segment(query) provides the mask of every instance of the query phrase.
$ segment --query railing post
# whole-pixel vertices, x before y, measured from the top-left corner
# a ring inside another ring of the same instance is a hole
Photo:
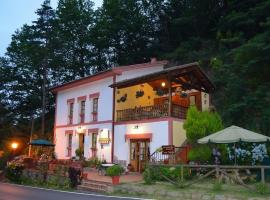
[[[183,182],[184,178],[184,168],[182,164],[181,166],[181,182]]]
[[[264,167],[261,167],[261,182],[264,183],[265,183],[265,171]]]
[[[216,177],[217,181],[219,177],[219,168],[220,167],[216,166]]]

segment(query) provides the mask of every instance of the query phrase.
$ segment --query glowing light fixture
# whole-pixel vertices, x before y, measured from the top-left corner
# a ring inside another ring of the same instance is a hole
[[[135,125],[134,128],[135,129],[139,129],[139,125]]]
[[[15,150],[16,149],[18,148],[18,143],[17,142],[13,142],[11,145],[11,148]]]
[[[165,81],[164,83],[163,81],[161,84],[162,87],[165,87],[166,85]]]

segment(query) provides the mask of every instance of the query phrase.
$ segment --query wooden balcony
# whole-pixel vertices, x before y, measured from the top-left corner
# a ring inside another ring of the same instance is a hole
[[[182,119],[186,118],[187,107],[184,107],[176,104],[172,104],[171,116],[170,114],[169,116],[169,109],[167,104],[162,104],[164,105],[155,105],[151,106],[139,107],[129,109],[119,110],[116,111],[117,114],[116,119],[117,122],[124,121],[139,120],[150,119],[166,117],[170,116]]]

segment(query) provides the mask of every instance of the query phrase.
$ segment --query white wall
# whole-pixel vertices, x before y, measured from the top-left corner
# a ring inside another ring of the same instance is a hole
[[[75,151],[78,147],[79,143],[79,137],[77,133],[75,136],[75,130],[80,126],[79,121],[79,110],[80,106],[77,98],[81,96],[86,96],[85,113],[85,123],[92,122],[92,101],[89,97],[90,94],[96,93],[100,93],[98,104],[98,123],[89,125],[83,124],[82,129],[86,129],[85,144],[85,158],[91,156],[90,154],[91,140],[92,136],[88,134],[88,129],[99,128],[99,129],[108,128],[111,135],[112,124],[110,123],[101,124],[100,121],[105,121],[112,120],[113,91],[112,87],[108,87],[113,83],[113,76],[100,80],[61,91],[57,92],[57,115],[55,120],[56,128],[56,133],[55,143],[56,141],[55,151],[59,159],[67,159],[67,146],[68,138],[65,134],[65,130],[73,130],[72,145],[72,156],[75,156]],[[163,69],[163,65],[158,65],[158,66],[140,69],[136,69],[128,71],[124,71],[121,75],[117,75],[116,80],[117,81],[128,79],[147,74],[159,71]],[[110,162],[111,158],[111,143],[103,145],[103,149],[98,142],[98,152],[97,154],[99,158],[103,158]],[[165,128],[159,124],[156,130],[154,126],[149,124],[147,127],[145,124],[145,131],[152,132],[167,138],[167,125]],[[67,100],[74,98],[73,121],[73,125],[68,125],[68,107]],[[120,151],[129,152],[127,143],[123,143],[124,138],[121,135],[123,131],[120,131],[118,135],[115,135],[115,142],[124,146]],[[159,144],[164,143],[159,141],[155,138],[153,138],[154,143],[149,147],[155,150]],[[161,129],[161,133],[157,131]]]
[[[157,66],[145,68],[140,69],[136,69],[128,71],[125,71],[121,74],[123,75],[117,76],[116,81],[116,82],[124,80],[133,78],[145,75],[151,73],[157,72],[163,70],[163,65],[157,65]]]
[[[98,102],[98,121],[112,120],[112,107],[113,99],[112,101],[113,94],[113,90],[108,86],[113,83],[113,79],[114,78],[110,77],[105,79],[97,81],[70,89],[58,92],[57,97],[57,110],[56,125],[66,125],[68,121],[68,109],[67,100],[70,99],[75,98],[73,120],[73,124],[79,123],[79,102],[77,101],[77,97],[86,96],[85,119],[85,123],[92,121],[91,117],[92,101],[89,97],[89,95],[95,93],[99,92],[100,94]]]
[[[128,164],[129,163],[129,159],[130,147],[129,140],[125,141],[125,134],[135,134],[152,133],[152,141],[150,141],[150,153],[152,154],[157,149],[163,145],[169,144],[168,137],[168,121],[160,121],[162,122],[143,123],[129,124],[119,125],[115,125],[115,130],[114,134],[115,136],[114,153],[115,157],[119,160],[126,160]],[[135,124],[139,126],[138,129],[134,129]]]
[[[55,151],[58,159],[68,159],[67,155],[68,137],[65,133],[66,130],[73,130],[72,143],[72,157],[75,156],[75,151],[79,146],[79,134],[75,134],[76,130],[77,127],[70,127],[68,128],[57,128],[56,130],[56,134],[55,143],[56,141]],[[82,126],[81,130],[86,130],[85,136],[84,151],[84,157],[89,158],[91,153],[90,150],[92,143],[91,143],[92,138],[91,131],[88,135],[88,129],[94,129],[98,128],[99,130],[104,129],[108,129],[110,134],[109,135],[111,139],[112,137],[112,125],[111,123],[108,123],[104,124],[90,125]],[[101,145],[98,141],[97,143],[97,155],[99,159],[104,159],[108,162],[111,162],[111,142],[108,144],[104,144],[102,149]],[[98,132],[98,138],[96,139],[99,139],[99,134]]]
[[[209,94],[207,93],[201,92],[201,96],[202,106],[202,111],[208,111],[210,106],[210,101]]]

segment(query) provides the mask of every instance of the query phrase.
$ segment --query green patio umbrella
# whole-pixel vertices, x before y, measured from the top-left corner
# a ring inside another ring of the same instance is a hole
[[[201,144],[213,143],[220,144],[227,144],[234,143],[234,149],[236,149],[235,146],[236,143],[241,142],[249,142],[253,143],[262,142],[268,142],[270,141],[270,137],[257,133],[253,132],[237,126],[232,125],[232,126],[229,127],[217,132],[205,137],[198,140],[197,142]],[[235,165],[236,163],[236,150],[235,152]]]
[[[54,144],[47,140],[41,139],[35,139],[37,140],[32,140],[29,144],[29,145],[36,146],[56,146]]]

